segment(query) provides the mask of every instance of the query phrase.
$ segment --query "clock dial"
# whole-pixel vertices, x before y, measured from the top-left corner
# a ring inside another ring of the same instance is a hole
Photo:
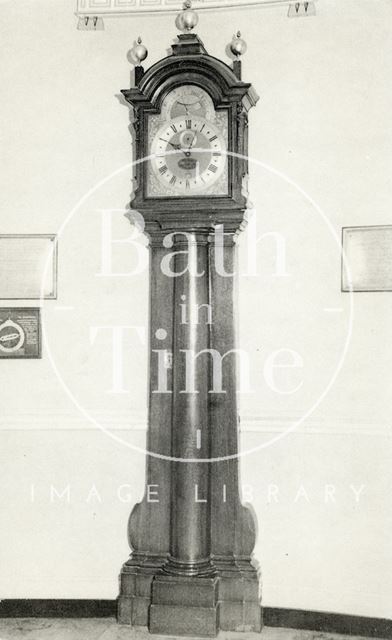
[[[214,119],[214,106],[211,98],[204,90],[197,86],[193,85],[184,85],[174,90],[167,96],[162,114],[166,119],[178,117],[186,117],[192,115],[210,120]]]
[[[151,147],[151,166],[155,175],[162,184],[179,195],[191,195],[203,192],[214,184],[220,177],[226,168],[227,160],[225,141],[221,131],[213,124],[204,118],[192,115],[188,110],[187,114],[173,118],[162,125],[155,134]]]

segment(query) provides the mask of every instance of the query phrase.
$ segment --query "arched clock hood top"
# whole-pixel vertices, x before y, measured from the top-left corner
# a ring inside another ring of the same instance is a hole
[[[172,46],[172,54],[162,59],[147,70],[141,78],[137,87],[121,91],[125,98],[134,108],[143,107],[149,110],[159,111],[165,95],[171,90],[184,83],[184,69],[186,72],[187,83],[197,85],[207,90],[216,105],[234,102],[241,102],[246,111],[257,103],[258,97],[251,84],[241,81],[231,67],[220,60],[208,54],[203,44],[196,34],[179,34],[177,43]]]

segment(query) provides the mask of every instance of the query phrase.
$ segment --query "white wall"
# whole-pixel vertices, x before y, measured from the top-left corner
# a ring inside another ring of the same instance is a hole
[[[253,393],[240,397],[244,450],[259,448],[242,459],[242,479],[247,497],[251,490],[260,528],[256,552],[263,570],[264,605],[389,617],[392,591],[391,508],[391,313],[390,293],[355,294],[352,336],[339,375],[323,398],[343,352],[349,324],[350,299],[340,292],[340,259],[338,243],[342,226],[390,223],[389,191],[391,152],[390,106],[392,97],[390,33],[392,10],[389,0],[319,0],[317,18],[288,20],[282,8],[201,14],[198,31],[211,54],[222,57],[233,32],[240,27],[249,45],[243,62],[244,80],[251,80],[262,97],[250,119],[251,197],[257,215],[257,234],[278,231],[286,238],[288,277],[274,278],[274,245],[265,241],[258,245],[258,276],[246,275],[253,231],[244,233],[240,243],[240,345],[250,353]],[[0,530],[1,577],[0,597],[116,598],[118,570],[127,556],[126,523],[130,508],[142,493],[144,457],[135,447],[143,448],[146,413],[147,354],[136,333],[127,336],[124,385],[130,392],[111,395],[111,345],[104,333],[90,344],[90,326],[116,324],[147,325],[147,272],[129,277],[101,278],[101,208],[123,208],[129,200],[131,144],[128,109],[116,97],[129,83],[130,67],[125,55],[139,33],[149,47],[149,64],[163,56],[176,33],[172,16],[106,20],[104,32],[77,32],[72,1],[2,2],[2,100],[1,233],[56,232],[84,197],[62,231],[59,246],[59,300],[43,305],[47,340],[42,361],[5,361],[0,368],[2,488],[0,499],[4,523]],[[303,382],[298,392],[284,395],[269,388],[262,370],[269,355],[284,346],[300,353],[304,368],[279,373],[279,389],[288,390]],[[124,272],[135,267],[136,249],[117,244],[113,269]],[[130,223],[119,212],[113,216],[113,237],[126,238]],[[292,433],[266,447],[321,400],[312,414]],[[59,491],[70,485],[70,497],[49,499],[51,484]],[[87,413],[111,432],[105,435],[86,417]],[[354,492],[364,485],[357,502]]]

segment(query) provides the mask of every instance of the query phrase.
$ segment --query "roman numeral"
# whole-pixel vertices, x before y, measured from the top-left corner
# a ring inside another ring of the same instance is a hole
[[[220,156],[222,155],[221,152],[216,151],[211,155],[216,156]]]
[[[188,179],[186,181],[186,188],[189,189],[190,187],[190,183]]]
[[[177,133],[177,129],[175,125],[173,123],[171,126],[171,130],[172,129],[174,133]]]
[[[209,139],[210,143],[211,142],[217,139],[217,137],[218,136],[214,135],[210,138]]]
[[[191,129],[192,125],[192,121],[191,120],[187,120],[185,121],[186,123],[186,127],[187,129]]]
[[[208,170],[214,173],[217,171],[217,167],[215,165],[211,164],[208,166]]]
[[[159,168],[159,171],[161,175],[165,174],[167,170],[167,166],[165,165],[164,165]]]
[[[204,123],[201,128],[200,131],[201,132],[202,132],[205,126],[205,123]]]
[[[176,176],[173,175],[171,179],[170,180],[170,184],[174,186],[176,182],[176,178],[177,180]]]

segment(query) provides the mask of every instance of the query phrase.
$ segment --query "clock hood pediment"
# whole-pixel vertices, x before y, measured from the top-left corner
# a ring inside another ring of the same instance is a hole
[[[136,87],[122,92],[127,102],[137,109],[141,108],[150,111],[160,111],[162,101],[169,91],[185,83],[199,86],[208,92],[216,106],[232,103],[242,103],[246,111],[257,102],[258,97],[251,85],[238,79],[232,68],[220,60],[208,54],[203,44],[196,34],[179,34],[177,43],[172,46],[172,54],[162,59],[150,67],[144,74]]]

